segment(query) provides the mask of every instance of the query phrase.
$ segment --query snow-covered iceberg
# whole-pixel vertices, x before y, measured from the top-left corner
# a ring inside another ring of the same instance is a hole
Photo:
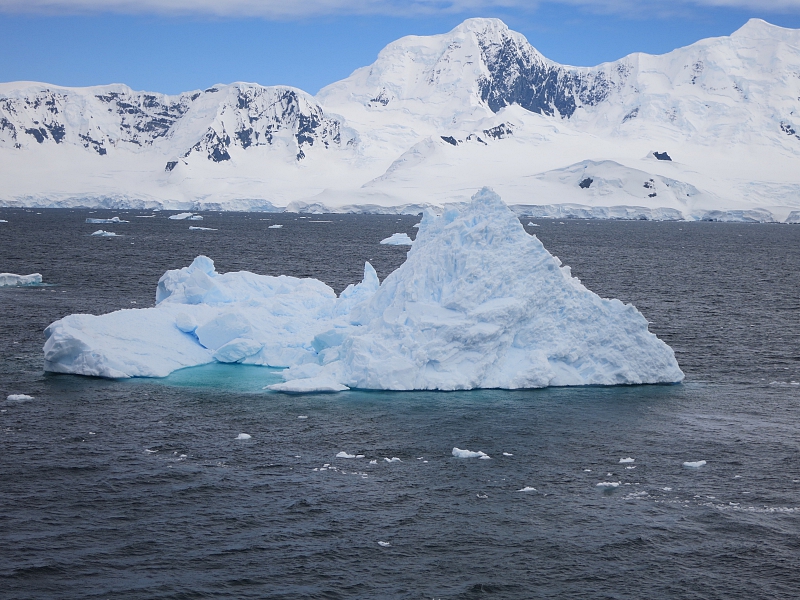
[[[0,273],[0,287],[7,287],[30,286],[42,284],[42,275],[38,273],[28,274],[30,275],[20,275],[9,273]]]
[[[391,235],[391,236],[380,241],[380,245],[406,245],[410,246],[413,245],[413,240],[409,237],[407,233],[395,233]]]
[[[496,194],[485,187],[462,210],[451,209],[439,217],[427,212],[405,263],[379,284],[376,273],[367,262],[363,282],[350,286],[337,298],[332,289],[318,280],[262,276],[245,272],[217,274],[210,259],[200,256],[188,267],[167,272],[159,281],[155,308],[124,310],[101,316],[71,315],[50,325],[46,331],[45,370],[107,377],[164,376],[176,369],[215,361],[289,367],[283,373],[286,383],[273,386],[276,391],[308,392],[351,388],[405,390],[420,389],[529,388],[550,386],[673,383],[684,379],[671,349],[648,330],[647,321],[633,306],[601,298],[584,287],[519,221]]]

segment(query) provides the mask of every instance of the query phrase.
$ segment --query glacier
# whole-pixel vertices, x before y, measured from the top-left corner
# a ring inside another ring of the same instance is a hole
[[[496,193],[485,187],[464,207],[451,209],[439,216],[428,210],[405,262],[381,283],[373,267],[366,262],[362,282],[348,286],[339,296],[322,281],[285,276],[273,277],[244,272],[217,273],[212,260],[200,255],[188,267],[167,271],[158,282],[154,308],[126,309],[99,316],[75,314],[56,321],[45,329],[44,364],[46,371],[114,378],[163,377],[180,368],[218,362],[284,367],[282,383],[267,387],[275,391],[302,393],[355,389],[420,390],[516,389],[557,386],[677,383],[684,378],[671,348],[648,331],[648,322],[634,307],[617,300],[602,299],[582,285],[522,224]]]

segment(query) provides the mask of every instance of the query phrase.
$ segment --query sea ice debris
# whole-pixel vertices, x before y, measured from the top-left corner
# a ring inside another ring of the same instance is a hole
[[[631,463],[635,462],[635,459],[633,458],[627,457],[629,458],[620,458],[619,463],[622,464]]]
[[[481,451],[474,452],[466,449],[461,449],[454,447],[452,451],[452,456],[459,458],[472,458],[487,459],[491,458],[488,455]]]
[[[601,482],[595,485],[599,488],[609,489],[613,489],[619,487],[622,483],[618,481],[619,482]]]
[[[0,273],[0,287],[15,287],[41,285],[42,281],[42,275],[38,273],[35,273],[27,275],[20,275],[9,273]]]
[[[516,491],[521,492],[530,492],[537,491],[536,488],[528,486],[527,486],[523,488]]]
[[[405,233],[396,233],[391,236],[380,241],[380,244],[385,245],[413,245],[413,240]]]
[[[312,377],[312,378],[292,380],[292,381],[266,386],[264,389],[288,393],[306,394],[309,393],[331,393],[349,390],[349,388],[341,384],[332,379],[325,377]]]
[[[501,454],[504,456],[506,456],[509,457],[514,455],[512,453],[504,452]]]
[[[200,231],[215,231],[218,229],[206,227],[193,226],[189,226],[189,230]]]
[[[184,220],[189,218],[193,216],[193,213],[189,212],[182,212],[184,213],[180,213],[172,215],[168,217],[171,220]]]
[[[535,223],[531,222],[530,222],[526,225],[529,227],[539,227],[539,225]]]
[[[92,236],[105,237],[118,237],[118,236],[115,232],[105,231],[101,229],[96,231],[91,234]]]
[[[297,418],[301,420],[304,420],[308,418],[308,416],[306,415],[299,415]]]
[[[708,463],[704,460],[699,460],[701,461],[688,461],[683,463],[684,468],[685,467],[692,468],[699,468],[706,465]]]
[[[245,433],[241,433],[235,438],[238,440],[246,440],[251,439],[252,436],[249,434]]]
[[[25,394],[11,394],[7,396],[7,400],[12,402],[17,401],[24,401],[33,400],[35,397]]]
[[[283,225],[279,224],[276,224],[268,226],[269,229],[278,229],[283,227]]]
[[[336,454],[336,458],[339,458],[352,459],[356,458],[356,455],[352,454],[348,454],[348,453],[344,451],[340,451],[340,452]]]
[[[378,541],[377,544],[383,547],[390,547],[391,545],[391,543],[384,541]]]
[[[392,457],[391,459],[389,458],[384,458],[384,461],[387,462],[391,463],[396,462],[403,462],[397,457]]]
[[[129,221],[120,219],[120,218],[116,216],[108,219],[96,218],[87,218],[84,222],[91,224],[110,224],[129,223]]]

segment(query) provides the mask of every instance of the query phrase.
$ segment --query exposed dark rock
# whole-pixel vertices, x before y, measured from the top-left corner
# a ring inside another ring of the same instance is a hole
[[[179,161],[175,160],[173,161],[169,161],[166,163],[165,170],[167,172],[171,172],[177,165]]]
[[[657,151],[652,153],[657,160],[666,161],[672,161],[671,157],[669,156],[667,152],[657,152]]]
[[[624,123],[633,119],[637,117],[639,113],[639,108],[637,107],[632,110],[624,117],[622,122]]]
[[[588,189],[592,184],[593,183],[593,179],[589,177],[586,177],[579,183],[579,187],[584,189]]]
[[[41,128],[29,128],[25,129],[26,133],[33,136],[36,140],[40,144],[44,142],[44,140],[48,138],[47,132],[44,128],[40,127]]]
[[[440,136],[442,140],[454,146],[458,146],[458,140],[451,136]]]

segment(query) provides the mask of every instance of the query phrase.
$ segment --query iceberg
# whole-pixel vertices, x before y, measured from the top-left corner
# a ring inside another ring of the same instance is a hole
[[[182,220],[191,219],[194,215],[193,213],[189,212],[185,212],[176,214],[168,216],[168,219],[173,220]]]
[[[35,273],[27,275],[20,275],[9,273],[0,273],[0,287],[15,287],[41,285],[42,283],[42,275],[38,273]]]
[[[119,237],[116,233],[108,231],[105,231],[101,229],[96,231],[91,234],[92,236],[103,237]]]
[[[188,230],[201,231],[215,231],[218,229],[213,228],[194,226],[189,226]]]
[[[406,245],[410,246],[413,245],[413,240],[405,233],[396,233],[391,236],[380,241],[380,244],[385,245]]]
[[[112,224],[129,223],[129,221],[120,219],[120,218],[116,216],[108,219],[96,218],[88,218],[84,221],[89,224]]]
[[[373,267],[366,262],[363,281],[347,287],[338,297],[330,287],[315,279],[264,276],[247,272],[217,273],[212,260],[200,255],[188,267],[167,271],[158,282],[155,308],[121,310],[100,316],[77,314],[56,321],[45,330],[45,371],[116,378],[144,376],[162,377],[177,369],[216,361],[282,367],[284,383],[268,386],[271,391],[297,393],[343,391],[347,389],[424,390],[514,389],[559,386],[675,383],[684,379],[671,348],[648,331],[648,322],[632,305],[601,298],[583,286],[521,223],[496,194],[485,187],[464,207],[449,210],[440,216],[426,212],[406,262],[380,283]]]

